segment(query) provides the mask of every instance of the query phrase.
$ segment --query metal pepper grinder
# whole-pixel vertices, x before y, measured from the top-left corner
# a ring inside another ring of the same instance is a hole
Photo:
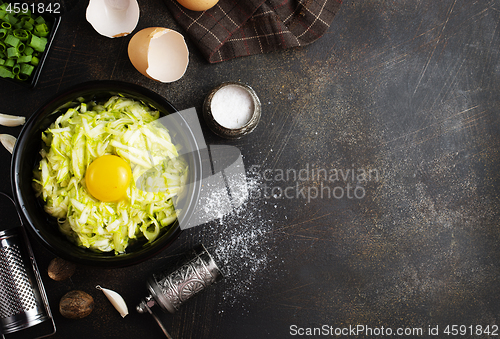
[[[175,313],[183,303],[209,286],[222,278],[221,272],[214,260],[204,246],[200,244],[192,250],[181,264],[172,268],[168,268],[160,273],[154,274],[147,280],[147,289],[150,294],[142,300],[136,308],[139,313],[150,313],[158,323],[167,338],[172,338],[160,320],[151,309],[156,305],[163,311],[167,311],[171,313]]]

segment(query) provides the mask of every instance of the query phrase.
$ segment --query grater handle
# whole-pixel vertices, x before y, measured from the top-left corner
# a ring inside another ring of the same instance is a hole
[[[35,338],[38,339],[45,338],[54,335],[57,331],[55,323],[48,300],[41,276],[35,259],[34,254],[27,238],[25,234],[31,263],[33,267],[34,273],[38,284],[39,290],[45,310],[46,310],[48,317],[51,321],[52,325],[52,332],[42,336]]]

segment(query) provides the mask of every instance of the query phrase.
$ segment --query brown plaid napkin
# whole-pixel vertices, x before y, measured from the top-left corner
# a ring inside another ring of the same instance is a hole
[[[341,0],[221,0],[212,8],[204,12],[197,12],[188,10],[178,4],[176,0],[164,0],[167,6],[180,26],[184,28],[187,33],[199,48],[207,60],[211,63],[219,62],[238,57],[268,52],[306,45],[320,38],[329,27],[341,4]]]

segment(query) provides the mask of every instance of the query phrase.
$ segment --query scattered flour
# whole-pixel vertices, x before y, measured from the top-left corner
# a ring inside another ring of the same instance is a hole
[[[234,204],[235,200],[239,205],[233,208],[231,212],[216,220],[204,225],[201,235],[209,251],[223,271],[225,287],[221,304],[232,306],[246,297],[250,297],[254,288],[255,281],[266,275],[263,271],[267,269],[270,258],[269,250],[273,241],[273,216],[267,211],[262,210],[265,203],[260,199],[261,179],[251,173],[236,189],[231,191],[231,197]],[[216,205],[221,197],[221,192],[215,192],[208,203],[208,209]]]

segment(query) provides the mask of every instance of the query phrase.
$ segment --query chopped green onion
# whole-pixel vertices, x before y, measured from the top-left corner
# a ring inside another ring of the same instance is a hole
[[[15,77],[17,80],[23,81],[26,81],[29,77],[30,76],[22,73],[17,74]]]
[[[47,43],[47,39],[43,37],[39,37],[35,35],[32,35],[30,40],[29,45],[31,47],[36,51],[41,52],[43,52]]]
[[[44,18],[41,16],[37,16],[39,17],[35,18],[35,22],[39,24],[41,24],[46,22]]]
[[[20,57],[20,53],[18,49],[14,47],[9,47],[7,50],[7,57],[10,59],[14,58],[18,58]]]
[[[19,74],[21,69],[20,65],[19,64],[15,64],[12,69],[12,73],[15,75]]]
[[[21,56],[17,59],[18,64],[19,63],[30,63],[32,60],[32,55],[23,55]]]
[[[13,33],[14,37],[18,38],[20,41],[24,41],[28,40],[29,36],[29,32],[24,29],[17,29],[13,31]]]
[[[29,64],[21,64],[20,69],[20,73],[25,75],[30,76],[32,73],[35,67]]]
[[[0,76],[11,78],[15,78],[22,81],[27,79],[33,73],[36,66],[39,66],[41,57],[46,48],[48,41],[47,39],[50,33],[50,23],[45,20],[43,16],[37,14],[33,14],[29,9],[25,12],[14,13],[14,11],[7,11],[8,7],[8,3],[4,3],[0,0],[0,65],[2,69],[0,72]]]
[[[13,15],[15,14],[10,13],[8,16],[8,20],[11,25],[15,25],[18,21],[18,19]]]
[[[14,78],[14,75],[11,70],[4,66],[0,66],[0,77],[7,78]]]
[[[45,22],[40,24],[36,25],[34,31],[35,34],[41,37],[46,37],[49,33],[49,29]]]
[[[28,9],[28,11],[23,13],[22,11],[19,16],[19,20],[23,22],[29,21],[31,18],[31,13]]]
[[[23,28],[30,31],[33,30],[34,27],[32,23],[28,21],[25,21],[23,25]]]
[[[19,45],[20,41],[20,40],[13,35],[9,34],[10,35],[7,35],[4,41],[5,41],[5,44],[13,47],[17,47]]]

